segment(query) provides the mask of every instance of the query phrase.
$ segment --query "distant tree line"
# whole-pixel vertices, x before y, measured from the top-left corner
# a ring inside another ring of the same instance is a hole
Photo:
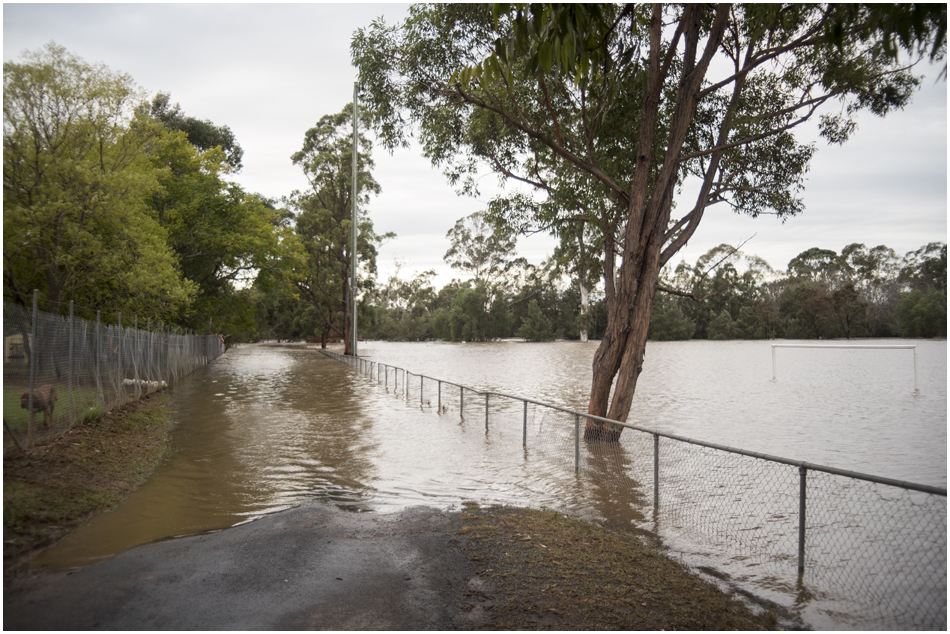
[[[947,252],[945,243],[931,243],[901,257],[887,246],[848,245],[839,253],[814,247],[793,258],[784,272],[775,271],[766,261],[723,244],[711,250],[691,265],[684,262],[663,273],[650,324],[650,340],[893,337],[946,337]],[[569,262],[553,257],[538,267],[516,257],[513,233],[488,223],[482,213],[461,219],[447,235],[449,247],[444,258],[452,267],[470,275],[436,290],[434,270],[403,277],[399,268],[383,282],[371,277],[362,281],[358,309],[359,333],[362,338],[396,341],[485,341],[502,338],[522,338],[530,342],[578,338],[584,329],[595,339],[601,336],[607,323],[603,295],[595,292],[586,313],[582,309],[580,288]],[[275,294],[260,294],[258,331],[265,337],[289,340],[310,337],[318,321],[309,306]]]

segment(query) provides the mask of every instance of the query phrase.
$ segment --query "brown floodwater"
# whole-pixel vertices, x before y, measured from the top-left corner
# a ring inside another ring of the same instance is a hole
[[[174,452],[147,483],[113,511],[97,517],[36,559],[33,566],[61,569],[87,565],[142,543],[225,528],[305,503],[332,504],[354,512],[383,512],[421,505],[454,509],[464,500],[556,508],[657,533],[675,556],[798,611],[813,627],[922,627],[915,620],[882,621],[851,597],[877,592],[862,585],[868,571],[835,560],[835,541],[873,539],[887,546],[869,572],[906,575],[901,567],[921,566],[901,552],[922,547],[890,544],[894,519],[877,523],[875,535],[854,534],[853,521],[820,520],[846,501],[858,500],[856,514],[908,513],[933,524],[933,500],[904,495],[897,507],[880,504],[892,492],[834,481],[815,491],[816,528],[809,564],[815,584],[803,586],[784,553],[796,553],[798,471],[730,459],[690,446],[662,445],[661,512],[653,513],[652,435],[625,432],[620,445],[607,451],[582,443],[575,449],[573,416],[492,396],[486,425],[484,397],[457,387],[391,371],[369,377],[306,346],[262,344],[237,347],[173,388],[173,405],[179,424],[174,435]],[[946,342],[899,341],[917,344],[919,391],[915,392],[912,351],[780,349],[777,380],[773,380],[770,342],[703,342],[651,343],[629,422],[656,430],[778,456],[935,486],[946,486]],[[535,344],[507,341],[484,344],[360,343],[360,357],[480,390],[504,392],[583,411],[595,343],[563,342]],[[943,553],[924,551],[928,563],[943,561],[942,618],[946,621],[946,505],[942,506]],[[722,512],[729,520],[708,530],[695,518]],[[941,588],[929,589],[927,601],[939,601]]]

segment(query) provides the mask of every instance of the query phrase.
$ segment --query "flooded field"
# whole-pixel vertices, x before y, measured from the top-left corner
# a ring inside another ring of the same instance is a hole
[[[837,482],[816,490],[815,513],[832,512],[844,499],[856,501],[855,516],[889,514],[876,524],[874,539],[886,544],[869,567],[856,572],[830,555],[839,539],[867,539],[836,519],[816,528],[804,586],[782,553],[796,551],[798,474],[793,468],[778,469],[663,445],[661,513],[652,509],[653,436],[627,431],[618,448],[574,447],[572,417],[534,406],[526,419],[520,402],[493,399],[486,423],[484,397],[446,385],[437,395],[435,382],[397,386],[395,374],[366,376],[303,345],[258,345],[235,348],[173,390],[179,425],[175,437],[176,451],[149,482],[113,512],[100,516],[39,558],[35,565],[56,568],[82,566],[142,543],[226,527],[308,502],[330,503],[358,512],[378,512],[418,505],[453,508],[463,500],[555,507],[658,534],[675,555],[798,611],[815,627],[922,627],[912,620],[883,621],[849,599],[848,587],[866,596],[876,591],[859,585],[867,575],[913,575],[922,562],[904,557],[901,544],[888,544],[895,523],[932,522],[932,502],[912,496],[880,502],[892,492]],[[919,392],[914,390],[914,354],[908,350],[779,350],[778,379],[773,381],[770,342],[688,342],[650,345],[630,422],[643,427],[778,456],[936,486],[946,487],[946,342],[920,341],[917,348]],[[360,357],[480,390],[503,392],[580,410],[585,409],[594,343],[403,344],[362,342]],[[923,550],[927,565],[943,563],[943,586],[925,591],[925,602],[941,600],[946,621],[946,505],[942,504],[943,553]],[[694,519],[724,511],[728,521],[705,528]],[[750,544],[767,556],[742,554]],[[762,517],[779,529],[764,530]],[[583,465],[575,474],[575,450]]]

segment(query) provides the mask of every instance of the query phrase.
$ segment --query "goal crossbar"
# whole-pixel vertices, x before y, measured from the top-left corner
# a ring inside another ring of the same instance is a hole
[[[919,392],[918,383],[918,374],[917,351],[915,345],[882,345],[856,344],[852,345],[836,344],[829,345],[807,344],[771,344],[772,352],[773,381],[777,380],[777,371],[776,348],[807,348],[830,349],[908,349],[913,350],[914,356],[914,372],[915,392]]]

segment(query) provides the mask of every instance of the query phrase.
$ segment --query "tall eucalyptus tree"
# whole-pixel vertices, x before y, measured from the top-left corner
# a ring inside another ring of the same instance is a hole
[[[786,218],[804,211],[800,193],[815,147],[794,136],[803,123],[814,119],[826,141],[843,144],[855,129],[857,112],[867,110],[881,116],[908,103],[920,80],[909,65],[898,64],[898,50],[908,64],[926,57],[944,57],[947,9],[888,4],[886,17],[874,5],[730,4],[533,4],[463,5],[414,5],[405,23],[394,27],[379,21],[355,34],[351,48],[370,115],[382,140],[390,146],[404,144],[416,129],[425,154],[465,191],[477,190],[476,172],[487,167],[507,179],[551,195],[570,173],[586,174],[604,188],[612,204],[601,206],[595,222],[603,227],[603,265],[608,325],[594,358],[588,413],[625,422],[642,368],[650,316],[661,268],[691,239],[709,208],[719,205],[754,217],[766,214]],[[589,421],[585,435],[589,439],[618,440],[622,427]],[[673,201],[685,180],[695,181],[695,199]]]

